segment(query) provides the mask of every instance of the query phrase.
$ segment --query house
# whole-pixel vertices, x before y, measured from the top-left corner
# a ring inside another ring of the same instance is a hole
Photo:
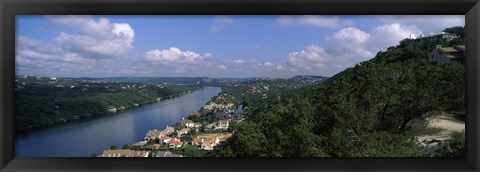
[[[217,124],[215,130],[227,130],[229,128],[230,120],[220,120],[216,122],[218,123]]]
[[[192,145],[199,146],[201,146],[204,141],[204,139],[199,137],[196,137],[192,138],[192,142],[191,140]]]
[[[158,149],[162,146],[161,145],[156,143],[156,144],[151,145],[147,146],[145,146],[145,148],[150,149]]]
[[[172,148],[179,148],[183,145],[183,141],[182,143],[181,140],[177,138],[172,138],[169,142],[169,147]]]
[[[135,153],[134,157],[148,157],[150,153],[149,151],[135,151]]]
[[[165,135],[160,137],[160,142],[169,143],[171,140],[171,138]]]
[[[219,142],[219,141],[218,137],[214,137],[216,138],[205,138],[203,139],[203,143],[201,144],[201,148],[204,150],[209,151],[213,150],[214,146],[216,146]]]
[[[166,154],[165,157],[183,157],[183,155],[179,154]]]
[[[170,151],[158,151],[155,153],[155,157],[164,157],[168,154],[172,154],[171,153]]]
[[[144,141],[140,141],[142,142],[138,142],[132,145],[133,146],[138,147],[142,147],[148,142]]]
[[[168,135],[174,132],[176,130],[172,127],[167,126],[163,131],[165,135]]]
[[[234,103],[230,102],[229,101],[226,105],[227,108],[230,108],[234,106]]]
[[[425,35],[426,34],[419,35],[419,37],[414,36],[416,35],[411,34],[409,38],[405,39],[400,42],[400,45],[404,45],[411,42],[420,42],[428,40],[440,40],[444,39],[448,41],[450,41],[454,39],[459,37],[454,34],[442,32],[441,32],[439,33],[432,33]]]
[[[165,132],[160,130],[154,129],[155,130],[151,130],[148,132],[147,133],[145,137],[145,140],[149,140],[159,138],[164,135],[165,135]]]
[[[122,149],[120,150],[104,150],[102,154],[98,157],[148,157],[149,153],[148,151],[137,151],[126,149]]]
[[[452,47],[442,47],[441,45],[437,45],[435,49],[431,52],[429,54],[429,63],[434,65],[438,65],[449,64],[453,62],[457,62],[463,64],[464,64],[465,58],[465,45],[459,45]]]
[[[193,113],[192,111],[191,116],[196,116],[200,117],[201,115],[201,113],[197,111],[194,112]]]
[[[199,122],[195,122],[193,127],[198,128],[199,128],[203,125]]]
[[[195,126],[194,125],[194,124],[192,120],[190,120],[182,118],[182,120],[178,123],[182,126],[190,128]]]
[[[108,112],[116,112],[118,110],[114,107],[109,107]]]
[[[183,157],[183,155],[179,154],[172,154],[172,152],[168,151],[158,151],[155,153],[155,157]]]
[[[191,131],[190,130],[189,128],[184,128],[178,131],[178,133],[179,137],[181,135],[187,134]]]
[[[267,94],[262,94],[262,99],[267,99],[268,98]]]

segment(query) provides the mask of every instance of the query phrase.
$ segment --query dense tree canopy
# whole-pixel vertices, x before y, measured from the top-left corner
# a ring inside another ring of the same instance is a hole
[[[363,62],[336,75],[325,82],[316,86],[287,91],[301,94],[297,97],[291,96],[284,96],[289,99],[274,100],[262,106],[264,100],[250,97],[244,99],[244,106],[255,107],[255,111],[251,111],[251,118],[249,122],[241,123],[231,127],[235,134],[226,142],[221,144],[210,156],[244,157],[272,157],[323,157],[327,156],[340,157],[386,157],[425,156],[425,152],[414,140],[414,135],[409,131],[411,123],[416,120],[422,120],[438,111],[456,111],[463,112],[465,102],[464,69],[463,65],[455,63],[444,65],[434,66],[427,63],[428,53],[434,49],[437,44],[451,46],[464,43],[460,40],[447,41],[443,40],[433,41],[428,40],[423,42],[412,42],[389,48],[384,52],[380,52],[371,60]],[[460,141],[455,141],[452,146],[445,148],[450,155],[458,155],[458,150],[462,150]],[[281,95],[290,95],[286,91]]]

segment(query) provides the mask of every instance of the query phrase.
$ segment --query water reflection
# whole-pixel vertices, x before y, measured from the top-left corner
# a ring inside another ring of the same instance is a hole
[[[120,114],[81,123],[75,123],[34,132],[24,135],[18,136],[16,140],[16,156],[25,157],[84,157],[88,156],[92,153],[99,153],[113,145],[120,148],[125,144],[130,144],[142,140],[148,130],[155,129],[162,129],[177,122],[183,117],[188,116],[191,112],[196,111],[222,90],[218,87],[204,87],[203,89],[175,98],[162,101],[161,102],[143,106],[136,109],[129,110]]]

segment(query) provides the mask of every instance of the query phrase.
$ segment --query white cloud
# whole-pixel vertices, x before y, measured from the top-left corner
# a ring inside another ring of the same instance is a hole
[[[323,48],[315,45],[310,45],[305,48],[305,49],[298,52],[295,52],[289,53],[285,62],[288,65],[294,68],[299,69],[306,71],[310,71],[319,70],[323,71],[325,69],[323,69],[326,65],[323,63],[327,63],[333,59]]]
[[[100,70],[107,65],[123,56],[128,52],[133,49],[133,43],[135,36],[134,31],[130,25],[125,23],[111,23],[107,18],[102,18],[95,20],[90,16],[46,16],[47,21],[57,26],[69,28],[69,32],[60,32],[58,36],[53,39],[53,42],[45,42],[20,35],[16,37],[16,62],[19,68],[26,70],[35,69],[39,68],[45,71],[62,71],[62,74],[71,73],[84,76]]]
[[[385,23],[385,24],[389,24],[398,23],[405,26],[415,26],[424,34],[441,32],[445,28],[456,26],[465,26],[465,15],[411,15],[399,16],[385,15],[383,16],[375,16],[375,19],[379,20]],[[366,17],[371,17],[370,15]]]
[[[275,65],[271,62],[265,62],[264,61],[263,66],[270,67],[274,66]]]
[[[377,27],[372,31],[372,39],[373,45],[377,46],[379,48],[375,50],[377,51],[383,50],[389,46],[398,45],[399,41],[409,37],[410,35],[411,34],[418,35],[422,33],[422,32],[417,26],[413,25],[405,25],[398,23],[393,23]]]
[[[102,18],[97,22],[92,19],[88,20],[80,20],[86,22],[79,26],[80,33],[70,34],[63,32],[55,39],[55,43],[64,49],[68,51],[76,53],[88,58],[115,58],[133,49],[133,43],[135,35],[134,31],[129,24],[121,23],[109,23],[108,19]],[[78,20],[74,23],[80,23]]]
[[[26,60],[28,59],[33,62],[40,63],[51,61],[56,62],[62,62],[78,64],[84,64],[93,63],[95,60],[87,59],[82,57],[77,54],[65,51],[56,45],[52,44],[44,43],[41,41],[23,36],[17,36],[16,39],[16,53],[17,57]]]
[[[239,59],[237,60],[233,60],[233,63],[238,64],[243,64],[244,62],[244,60]]]
[[[213,56],[209,53],[205,53],[206,57],[194,52],[190,51],[183,51],[178,48],[174,47],[170,47],[169,49],[163,50],[157,50],[159,49],[151,50],[146,52],[143,57],[145,61],[149,62],[166,64],[167,63],[192,63],[202,61],[209,57]]]
[[[373,58],[378,51],[384,50],[390,46],[397,45],[399,41],[407,37],[412,33],[416,34],[421,32],[415,25],[404,25],[396,23],[378,26],[369,31],[365,31],[352,27],[343,28],[329,36],[325,36],[326,46],[322,47],[318,45],[310,45],[298,52],[289,53],[284,63],[296,70],[307,73],[329,76],[339,72],[347,67],[350,67],[359,62]]]

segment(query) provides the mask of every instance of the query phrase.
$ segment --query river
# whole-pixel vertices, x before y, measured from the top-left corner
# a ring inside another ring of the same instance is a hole
[[[147,131],[154,129],[163,129],[168,125],[174,124],[191,113],[198,110],[212,98],[221,91],[221,87],[205,87],[200,90],[170,99],[128,110],[112,116],[108,116],[93,120],[68,124],[41,130],[35,131],[17,136],[16,141],[16,157],[89,157],[91,153],[101,154],[102,151],[109,148],[113,145],[120,149],[125,143],[130,145],[143,139]]]

